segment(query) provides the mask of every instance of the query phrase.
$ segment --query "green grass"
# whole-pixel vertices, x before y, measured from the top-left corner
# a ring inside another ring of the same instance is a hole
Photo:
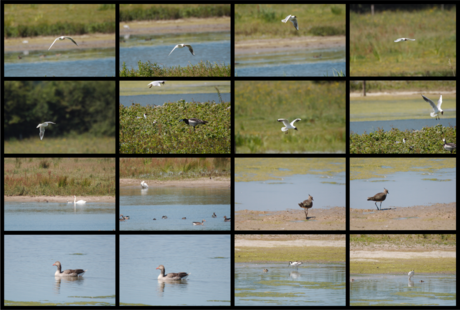
[[[350,76],[456,76],[456,10],[439,10],[436,6],[430,9],[414,11],[389,11],[379,12],[373,15],[350,13]],[[403,37],[415,38],[417,40],[395,43],[394,40]]]
[[[147,84],[151,81],[120,81],[120,96],[144,95],[159,94],[163,95],[166,94],[185,94],[183,93],[191,94],[214,93],[216,92],[216,87],[219,89],[220,93],[231,93],[231,82],[228,80],[215,80],[185,81],[181,81],[174,81],[171,85],[168,81],[160,87],[155,87],[149,88]]]
[[[389,92],[401,92],[406,91],[421,92],[423,89],[423,92],[435,92],[456,91],[456,81],[430,81],[420,80],[392,81],[378,81],[366,80],[366,93]],[[350,81],[350,92],[358,92],[362,93],[363,81],[356,80],[358,81]]]
[[[350,134],[350,154],[449,154],[451,153],[443,149],[443,143],[442,138],[445,138],[447,143],[456,143],[456,127],[443,127],[441,124],[433,127],[426,127],[422,130],[418,132],[413,132],[408,130],[402,131],[395,129],[386,132],[382,129],[368,134],[365,133],[361,135],[355,134]],[[404,137],[407,143],[402,143]],[[401,143],[396,143],[398,141]]]
[[[69,196],[78,192],[80,196],[94,195],[111,196],[115,195],[115,158],[5,158],[5,162],[4,185],[5,195],[14,196],[32,196],[36,195],[57,196]]]
[[[212,102],[203,103],[187,102],[183,99],[176,102],[166,103],[162,106],[153,107],[149,106],[143,107],[138,104],[127,107],[120,105],[120,154],[127,154],[229,154],[231,150],[231,111],[229,102],[217,104]],[[198,126],[194,129],[179,120],[185,118],[199,118],[210,123]],[[144,113],[148,113],[148,119],[136,119],[137,115],[141,117]],[[153,121],[157,122],[154,126]]]
[[[115,4],[13,4],[5,4],[4,20],[4,37],[27,37],[53,35],[55,36],[68,35],[77,35],[93,33],[115,33]]]
[[[40,140],[38,134],[38,128],[36,137],[19,140],[13,139],[5,140],[4,145],[5,154],[19,154],[32,153],[37,154],[50,153],[75,153],[86,154],[97,153],[114,154],[116,150],[116,142],[115,137],[98,137],[87,135],[81,135],[77,137],[61,137],[57,138],[47,137],[46,132],[43,140]]]
[[[120,77],[167,77],[176,76],[199,77],[230,77],[231,68],[230,65],[220,64],[212,64],[208,61],[204,62],[202,61],[195,65],[189,65],[185,67],[180,67],[182,66],[164,68],[156,63],[138,61],[138,70],[134,69],[128,69],[124,61],[120,73]]]
[[[284,81],[235,81],[235,142],[238,153],[293,152],[345,152],[345,83],[341,82]],[[285,118],[291,121],[298,117],[302,120],[295,123],[298,131],[290,130],[288,134],[281,132],[282,123],[277,122],[277,118]]]
[[[345,247],[316,247],[312,246],[304,247],[281,247],[237,247],[235,254],[235,263],[248,262],[246,263],[267,262],[287,262],[293,260],[293,257],[304,262],[345,262]]]
[[[192,18],[205,18],[214,17],[231,16],[231,8],[230,4],[169,4],[165,5],[153,4],[120,4],[119,22],[124,22],[136,20],[168,20]]]
[[[235,40],[242,40],[257,39],[263,37],[264,39],[275,38],[284,38],[292,36],[322,36],[345,35],[345,17],[346,9],[344,4],[320,4],[316,5],[288,4],[235,4]],[[289,15],[296,15],[300,27],[298,31],[294,28],[292,22],[284,24],[280,21]]]

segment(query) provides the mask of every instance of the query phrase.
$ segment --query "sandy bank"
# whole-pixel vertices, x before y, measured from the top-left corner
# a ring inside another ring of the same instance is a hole
[[[254,240],[235,240],[235,247],[306,247],[310,246],[317,247],[345,247],[345,240],[303,240],[281,241]]]
[[[210,186],[215,187],[225,187],[229,188],[231,183],[229,177],[228,179],[222,178],[211,178],[213,179],[205,178],[201,178],[199,179],[188,179],[184,180],[164,181],[159,181],[143,179],[120,179],[120,187],[135,186],[140,186],[141,181],[145,181],[150,187],[201,187],[205,186],[210,187]]]
[[[353,259],[353,261],[373,261],[383,259],[404,259],[437,258],[456,258],[456,253],[454,248],[452,251],[425,251],[421,252],[411,251],[350,251],[350,259]]]
[[[4,201],[21,202],[43,202],[62,203],[66,203],[70,201],[74,201],[74,196],[4,196]],[[83,200],[88,202],[86,203],[96,202],[100,202],[115,203],[115,196],[77,196],[77,200]]]

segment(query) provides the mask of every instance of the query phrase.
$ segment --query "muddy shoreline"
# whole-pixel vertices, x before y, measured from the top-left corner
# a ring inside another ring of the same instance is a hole
[[[345,230],[345,207],[334,207],[329,209],[310,209],[308,213],[308,222],[305,218],[305,214],[303,210],[298,210],[272,211],[263,211],[243,210],[235,212],[235,230]]]
[[[437,204],[430,206],[418,206],[398,208],[396,207],[384,208],[380,211],[373,209],[355,209],[351,208],[350,213],[350,229],[353,230],[456,230],[456,202],[445,204]]]
[[[74,196],[4,196],[4,201],[19,202],[39,202],[62,203],[66,203],[70,201],[74,201]],[[96,202],[100,202],[115,203],[115,196],[77,196],[77,200],[84,200],[88,203]]]
[[[136,186],[141,187],[140,185],[141,181],[145,181],[150,187],[201,187],[205,186],[210,187],[217,187],[230,188],[230,178],[220,178],[218,177],[210,179],[209,178],[191,179],[182,180],[164,181],[159,181],[143,179],[120,179],[120,187],[125,187]]]

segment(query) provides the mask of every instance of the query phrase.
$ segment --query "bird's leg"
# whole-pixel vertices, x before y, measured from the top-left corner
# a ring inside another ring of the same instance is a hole
[[[308,209],[305,209],[306,219],[307,221],[308,219]]]
[[[377,207],[376,201],[375,203],[377,210],[379,210],[378,205]]]

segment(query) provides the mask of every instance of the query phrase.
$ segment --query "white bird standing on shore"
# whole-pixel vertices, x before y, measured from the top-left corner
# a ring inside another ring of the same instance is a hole
[[[430,104],[433,109],[434,112],[430,113],[431,118],[432,117],[436,117],[436,119],[440,119],[439,114],[440,112],[442,116],[443,114],[443,110],[441,109],[442,101],[442,96],[441,94],[436,107],[435,103],[426,97],[422,95],[423,99]]]
[[[189,50],[193,56],[195,55],[193,49],[191,45],[183,44],[179,44],[175,46],[172,50],[168,56],[171,55],[172,52],[177,48],[181,48],[188,47]]]
[[[65,40],[66,38],[70,40],[76,45],[78,46],[78,44],[70,37],[63,36],[56,38],[49,48],[50,51],[51,48],[57,40]]]
[[[415,41],[415,39],[405,38],[399,38],[394,41],[395,42],[406,41],[410,40],[411,41]]]
[[[38,125],[36,128],[40,128],[40,134],[39,132],[40,140],[43,140],[44,135],[45,131],[45,128],[43,128],[48,126],[48,124],[56,124],[52,122],[45,122],[43,123]]]
[[[141,185],[143,189],[148,188],[147,182],[146,184],[143,180],[141,183]]]
[[[294,124],[296,121],[300,121],[301,119],[297,118],[299,119],[296,119],[289,124],[289,121],[286,119],[278,119],[278,122],[282,122],[285,126],[280,129],[287,134],[289,129],[292,129],[297,130],[297,129],[294,125]]]
[[[296,18],[297,17],[293,15],[289,15],[284,19],[281,21],[284,23],[288,23],[286,22],[291,21],[296,29],[299,30],[298,25]]]
[[[152,86],[157,86],[161,87],[161,84],[165,84],[165,81],[154,81],[148,84],[149,86],[150,89]]]

